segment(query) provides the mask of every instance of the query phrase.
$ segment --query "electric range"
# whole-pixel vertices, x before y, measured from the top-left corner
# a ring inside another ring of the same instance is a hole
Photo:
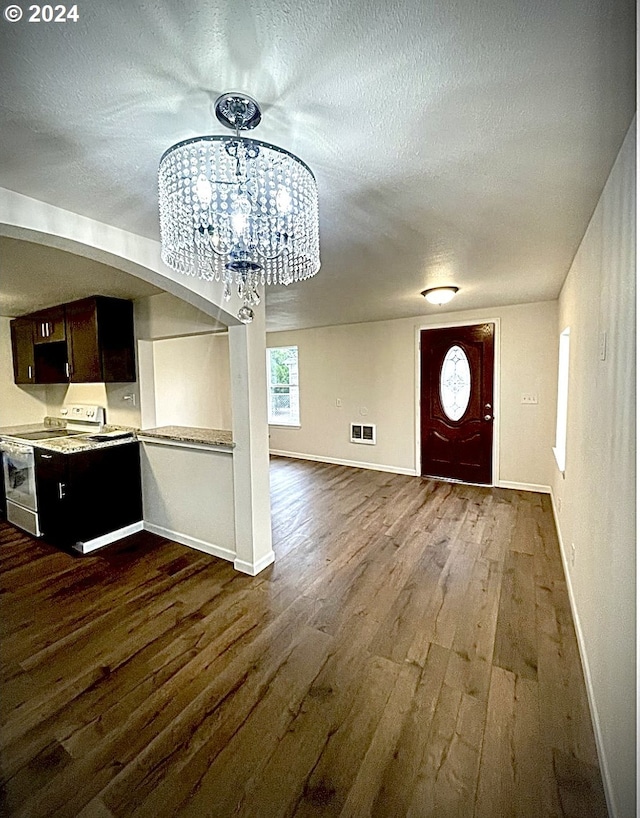
[[[29,427],[23,432],[19,427],[9,433],[3,433],[0,442],[0,450],[2,454],[7,516],[8,521],[36,536],[42,536],[38,518],[38,500],[36,488],[35,456],[33,443],[75,436],[88,436],[98,433],[104,424],[105,416],[104,407],[84,404],[70,404],[62,407],[60,417],[55,419],[61,425],[50,427],[43,425],[41,429],[33,429]],[[62,421],[67,425],[62,428]]]

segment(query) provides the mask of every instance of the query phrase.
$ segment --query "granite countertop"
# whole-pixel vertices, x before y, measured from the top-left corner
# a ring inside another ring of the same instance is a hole
[[[104,427],[100,432],[90,433],[86,435],[81,434],[76,436],[48,440],[30,441],[30,444],[46,450],[68,454],[106,448],[126,444],[137,443],[137,439],[134,432],[127,430],[114,429],[113,427]],[[109,440],[98,441],[88,439],[95,435],[102,435],[110,431],[126,431],[130,432],[127,436],[114,437]]]
[[[180,426],[164,426],[151,429],[140,430],[138,433],[139,437],[155,438],[163,440],[201,444],[231,448],[235,446],[232,437],[232,432],[227,430]]]
[[[136,428],[111,425],[104,425],[98,430],[79,434],[68,437],[22,441],[16,439],[16,435],[47,429],[58,429],[65,428],[66,422],[46,417],[44,423],[25,424],[7,427],[0,427],[0,438],[6,438],[10,441],[50,451],[65,453],[83,452],[136,442]],[[123,433],[123,436],[116,436],[109,440],[102,441],[90,440],[96,435],[103,435],[110,433]]]
[[[85,451],[130,443],[139,437],[153,438],[169,442],[185,442],[216,447],[233,448],[235,444],[232,438],[232,432],[227,430],[180,426],[166,426],[143,430],[137,428],[112,425],[104,425],[98,431],[83,433],[74,436],[30,441],[14,441],[52,451],[68,453]],[[0,427],[0,438],[5,437],[10,439],[22,433],[32,432],[50,428],[55,429],[65,428],[65,422],[52,418],[45,418],[44,423],[25,424],[17,426]],[[129,433],[126,437],[118,437],[105,441],[89,440],[92,436],[110,433]]]

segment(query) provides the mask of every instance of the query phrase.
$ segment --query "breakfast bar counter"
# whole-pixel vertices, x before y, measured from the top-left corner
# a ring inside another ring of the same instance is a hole
[[[234,447],[231,431],[196,427],[174,426],[170,425],[138,431],[138,438],[142,440],[148,439],[160,442],[196,444],[229,449]]]

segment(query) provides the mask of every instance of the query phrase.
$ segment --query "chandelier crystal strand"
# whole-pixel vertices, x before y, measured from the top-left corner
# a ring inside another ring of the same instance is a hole
[[[250,98],[224,94],[218,101],[215,112],[223,122],[228,110],[218,111],[221,99],[233,117],[229,126],[235,130],[235,136],[203,136],[181,142],[167,150],[160,161],[159,176],[160,227],[163,261],[175,270],[205,279],[224,282],[223,295],[226,301],[235,293],[242,302],[237,318],[247,324],[254,317],[252,308],[260,302],[259,288],[265,285],[286,284],[304,280],[316,274],[319,268],[318,197],[315,178],[306,164],[289,152],[270,144],[240,136],[244,120],[248,129],[259,122],[259,108]]]

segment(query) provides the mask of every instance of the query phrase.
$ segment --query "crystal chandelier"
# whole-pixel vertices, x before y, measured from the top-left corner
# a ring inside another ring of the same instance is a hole
[[[239,135],[257,126],[262,116],[258,103],[247,95],[231,93],[220,96],[215,103],[216,116],[221,123],[235,131],[233,136],[202,136],[179,142],[164,153],[159,165],[159,197],[161,252],[163,261],[176,271],[224,283],[224,299],[229,301],[234,290],[242,303],[236,317],[244,323],[250,323],[254,316],[252,308],[260,302],[259,287],[268,284],[288,284],[311,277],[319,271],[318,198],[314,175],[305,163],[284,149]]]

